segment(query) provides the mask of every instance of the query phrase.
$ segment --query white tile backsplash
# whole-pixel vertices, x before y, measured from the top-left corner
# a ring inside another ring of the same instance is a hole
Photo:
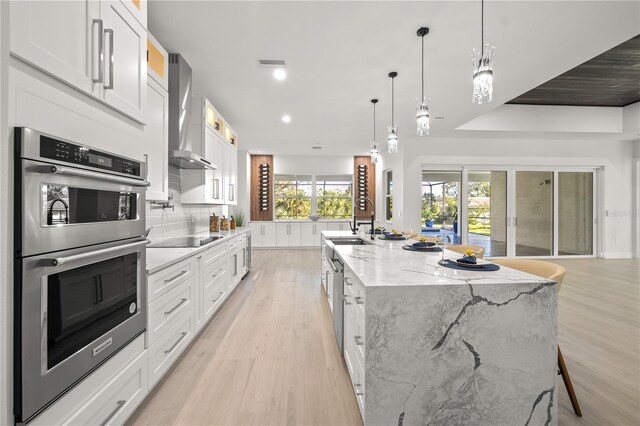
[[[228,207],[220,205],[216,206],[208,205],[182,205],[180,198],[180,169],[171,165],[169,167],[169,193],[173,195],[174,210],[170,209],[163,209],[161,205],[157,205],[152,202],[146,202],[146,222],[147,226],[154,226],[148,237],[153,243],[167,238],[190,235],[208,231],[209,227],[209,217],[213,213],[219,216],[223,214],[228,215]]]

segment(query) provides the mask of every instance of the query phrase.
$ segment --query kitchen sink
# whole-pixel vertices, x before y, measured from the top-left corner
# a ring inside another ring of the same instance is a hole
[[[331,240],[334,245],[370,245],[371,243],[359,238],[344,238],[342,239],[335,239]]]

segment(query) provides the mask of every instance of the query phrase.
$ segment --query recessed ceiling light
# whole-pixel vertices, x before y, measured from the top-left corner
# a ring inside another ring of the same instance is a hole
[[[286,78],[287,74],[285,70],[281,68],[276,68],[273,72],[273,77],[278,80],[283,80]]]
[[[289,123],[291,121],[291,117],[289,115],[285,115],[282,117],[282,121],[285,123]]]
[[[317,150],[319,150],[323,148],[320,146],[312,146],[312,149]]]

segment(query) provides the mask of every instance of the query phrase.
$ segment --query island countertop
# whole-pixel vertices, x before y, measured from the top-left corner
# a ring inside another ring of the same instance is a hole
[[[415,242],[410,240],[396,241],[382,240],[377,238],[371,241],[369,235],[360,234],[356,236],[366,241],[369,245],[334,245],[328,241],[332,248],[355,274],[366,287],[387,286],[461,285],[534,283],[551,285],[553,283],[537,276],[502,266],[498,271],[485,271],[461,270],[444,267],[437,263],[442,257],[442,252],[416,252],[405,250],[403,246]],[[349,231],[322,231],[322,235],[327,239],[344,238],[351,238],[355,236]],[[463,256],[459,253],[445,250],[445,259],[457,259]]]

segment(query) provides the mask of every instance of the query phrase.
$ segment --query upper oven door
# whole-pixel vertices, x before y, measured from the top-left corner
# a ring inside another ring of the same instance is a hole
[[[21,257],[137,237],[144,234],[145,226],[145,218],[144,211],[146,182],[130,178],[38,161],[21,159],[22,171],[22,234],[21,247],[16,248]]]

